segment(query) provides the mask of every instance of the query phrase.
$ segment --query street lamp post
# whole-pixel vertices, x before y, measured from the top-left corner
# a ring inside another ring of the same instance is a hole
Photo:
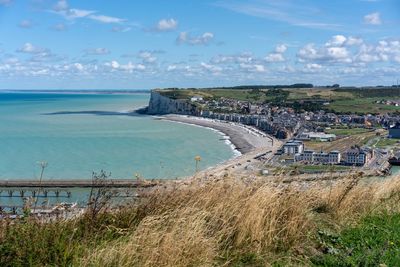
[[[196,157],[195,155],[195,159],[194,157],[196,164],[196,174],[198,171],[198,165],[201,160],[201,158],[198,154]]]

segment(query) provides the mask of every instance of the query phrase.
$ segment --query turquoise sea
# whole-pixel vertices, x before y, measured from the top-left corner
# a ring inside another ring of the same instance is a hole
[[[194,156],[201,155],[200,169],[204,169],[234,157],[234,152],[219,133],[209,129],[188,125],[158,120],[150,116],[129,114],[130,111],[147,105],[150,95],[145,93],[129,94],[118,94],[40,93],[2,93],[0,95],[0,179],[38,179],[40,172],[39,161],[49,162],[44,174],[44,179],[89,179],[93,171],[105,170],[112,173],[112,178],[132,178],[139,175],[145,178],[172,178],[188,176],[195,172]]]

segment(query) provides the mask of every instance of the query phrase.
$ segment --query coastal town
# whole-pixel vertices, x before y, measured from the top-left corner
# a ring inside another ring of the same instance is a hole
[[[44,266],[93,267],[295,267],[383,267],[400,266],[400,0],[215,0],[89,1],[67,0],[0,0],[0,176],[0,267],[40,267]]]
[[[276,100],[282,95],[293,89],[271,89],[263,90],[251,88],[247,88],[243,91],[249,95],[258,94],[255,100],[241,100],[238,93],[232,97],[210,97],[207,90],[194,90],[186,95],[176,97],[177,90],[171,89],[152,92],[161,95],[160,99],[153,95],[160,102],[156,104],[150,100],[149,113],[167,97],[174,103],[168,103],[169,109],[164,113],[171,113],[242,125],[255,129],[272,137],[280,144],[263,163],[262,170],[264,174],[273,173],[278,169],[295,169],[299,173],[345,172],[357,169],[373,175],[384,175],[389,174],[391,165],[399,165],[398,159],[400,135],[400,123],[399,108],[387,112],[369,113],[335,112],[327,108],[335,101],[320,98],[302,99],[295,102]],[[390,105],[399,100],[400,89],[396,87],[394,94],[399,94],[386,100],[373,101],[377,105]],[[268,95],[274,94],[272,101],[256,101],[260,94]],[[153,113],[163,114],[163,110],[157,110]],[[393,93],[393,88],[389,88],[390,92]],[[328,89],[319,89],[323,92]],[[311,91],[314,89],[302,89]]]
[[[232,159],[201,171],[197,170],[198,159],[193,176],[181,181],[177,180],[152,180],[152,176],[144,180],[130,180],[123,176],[121,181],[114,180],[106,186],[116,189],[127,188],[144,188],[146,192],[152,188],[163,187],[170,183],[188,183],[193,178],[204,177],[211,179],[233,174],[237,177],[264,177],[272,179],[283,177],[287,183],[299,180],[303,182],[316,182],[344,177],[350,173],[363,172],[365,177],[375,177],[391,175],[391,166],[400,165],[400,107],[389,104],[400,100],[400,88],[387,88],[388,96],[382,100],[381,94],[379,100],[369,99],[370,109],[381,108],[378,112],[365,113],[359,112],[351,112],[351,104],[346,110],[337,112],[333,107],[341,101],[346,101],[351,96],[346,92],[343,99],[336,97],[341,93],[328,88],[273,88],[263,89],[249,86],[243,89],[161,89],[152,90],[148,106],[129,114],[143,113],[153,115],[155,119],[186,123],[214,129],[224,135],[220,140],[229,144],[234,148],[235,155]],[[0,197],[7,198],[17,197],[23,199],[39,197],[44,198],[65,196],[65,201],[69,201],[74,188],[89,188],[93,186],[92,181],[60,181],[56,183],[26,180],[13,183],[7,182],[0,184]],[[39,216],[60,215],[58,205],[51,209],[41,206],[30,210]],[[0,209],[0,214],[10,214],[14,216],[23,210],[25,206],[3,205]],[[71,208],[61,209],[67,215],[80,209],[75,205]],[[300,94],[302,98],[290,99],[290,94]],[[124,191],[122,195],[126,198],[132,196]]]

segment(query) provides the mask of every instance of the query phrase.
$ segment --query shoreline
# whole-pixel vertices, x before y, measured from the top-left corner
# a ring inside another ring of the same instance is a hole
[[[156,116],[154,117],[163,120],[181,123],[209,128],[215,131],[219,132],[228,137],[228,141],[232,143],[233,147],[243,155],[255,150],[256,149],[264,148],[267,149],[272,147],[271,140],[275,140],[274,138],[257,130],[247,126],[232,122],[227,122],[192,116],[184,115],[164,115],[162,116]]]
[[[233,147],[234,145],[241,154],[242,155],[236,156],[200,171],[192,176],[188,176],[183,178],[177,179],[181,182],[188,183],[199,178],[202,179],[217,179],[226,175],[235,173],[237,177],[247,176],[251,173],[254,174],[254,164],[258,164],[259,160],[257,159],[261,156],[268,158],[272,156],[274,152],[280,147],[281,143],[282,142],[252,127],[233,122],[228,122],[199,117],[184,115],[161,115],[159,116],[154,116],[156,119],[179,123],[183,123],[191,125],[208,128],[215,131],[221,132],[228,137]]]
[[[235,145],[231,140],[230,136],[223,132],[219,130],[208,126],[204,126],[188,122],[184,122],[175,120],[160,118],[162,120],[171,122],[176,123],[193,126],[196,127],[205,128],[217,133],[221,136],[221,141],[223,140],[227,146],[228,145],[232,149],[233,153],[234,154],[232,158],[228,159],[229,160],[236,158],[243,155],[244,154],[240,151],[238,149]],[[219,164],[223,163],[222,161],[221,163],[217,163]],[[158,118],[160,117],[155,117]]]

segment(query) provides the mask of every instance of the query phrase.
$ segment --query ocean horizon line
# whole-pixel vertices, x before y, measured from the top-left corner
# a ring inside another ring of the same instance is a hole
[[[150,93],[151,89],[0,89],[0,93],[35,93],[39,94],[41,93],[45,93],[52,94],[50,93],[65,94],[97,94],[95,93],[102,94],[125,94],[146,93]]]

